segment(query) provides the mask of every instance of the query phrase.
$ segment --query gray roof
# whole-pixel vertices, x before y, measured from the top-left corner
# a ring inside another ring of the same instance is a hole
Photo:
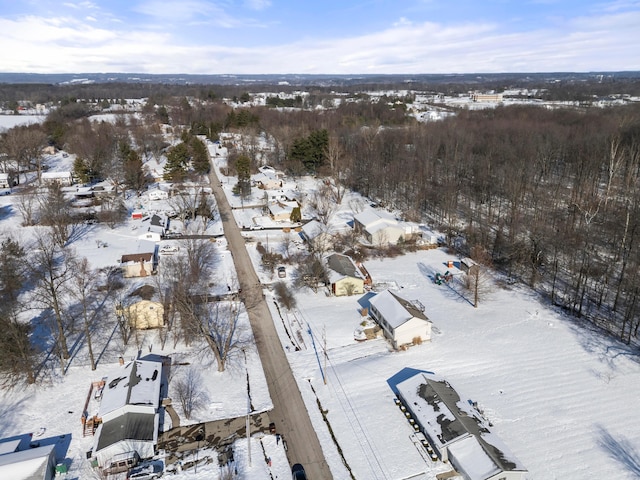
[[[95,451],[99,451],[120,441],[126,440],[149,441],[154,441],[155,435],[155,420],[156,414],[144,413],[136,413],[130,412],[119,416],[102,424],[98,433],[99,437],[97,440]]]
[[[345,255],[339,254],[333,254],[327,257],[327,262],[330,269],[342,275],[350,277],[362,278],[362,275],[353,261],[350,257]]]

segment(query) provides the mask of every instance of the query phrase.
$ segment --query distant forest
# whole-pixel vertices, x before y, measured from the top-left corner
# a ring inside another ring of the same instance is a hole
[[[160,122],[217,140],[219,132],[233,130],[266,138],[274,148],[261,154],[251,147],[236,153],[250,157],[254,171],[262,160],[293,175],[312,173],[332,179],[335,184],[354,190],[392,210],[400,210],[406,219],[427,223],[445,233],[447,244],[453,249],[501,272],[507,280],[525,283],[586,325],[596,325],[628,343],[637,340],[640,316],[640,102],[605,108],[583,105],[552,109],[539,106],[505,106],[475,111],[462,109],[442,121],[421,123],[406,114],[412,98],[370,98],[365,92],[400,89],[452,95],[473,90],[498,90],[509,88],[544,89],[540,100],[586,101],[615,94],[640,95],[640,78],[566,79],[554,82],[541,79],[491,80],[484,83],[373,83],[344,85],[340,88],[318,85],[305,87],[304,109],[243,106],[233,108],[222,99],[240,99],[258,91],[291,93],[302,89],[296,85],[202,85],[111,83],[82,85],[0,84],[0,99],[5,105],[24,100],[41,103],[87,99],[149,98],[152,108],[145,109],[146,121],[135,124],[139,130]],[[117,154],[120,126],[108,127],[81,121],[90,109],[65,116],[63,107],[41,126],[33,126],[59,145],[91,157],[91,130],[101,129],[99,163]],[[159,153],[163,145],[138,130],[135,148]],[[313,108],[320,105],[335,105],[336,91],[355,101],[343,101],[331,108]],[[306,149],[313,140],[320,140],[321,150]],[[104,144],[104,134],[111,130],[115,142]]]

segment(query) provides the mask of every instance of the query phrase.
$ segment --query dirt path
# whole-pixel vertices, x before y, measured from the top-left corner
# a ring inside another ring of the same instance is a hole
[[[260,284],[245,246],[245,242],[234,218],[229,204],[213,167],[210,180],[220,214],[226,239],[233,257],[243,300],[246,306],[256,342],[257,348],[264,370],[274,408],[269,413],[270,421],[275,422],[277,430],[287,442],[288,450],[289,464],[302,463],[309,478],[327,480],[333,478],[322,452],[317,436],[310,419],[278,336]]]

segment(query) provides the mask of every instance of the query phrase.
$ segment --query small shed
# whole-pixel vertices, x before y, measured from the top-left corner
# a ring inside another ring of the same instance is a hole
[[[467,257],[460,260],[460,269],[468,275],[476,275],[478,272],[480,267],[475,261]]]

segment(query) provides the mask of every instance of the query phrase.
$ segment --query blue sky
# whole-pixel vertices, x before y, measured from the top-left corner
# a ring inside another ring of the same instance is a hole
[[[341,0],[189,0],[175,1],[151,0],[0,0],[0,71],[45,73],[104,72],[234,74],[287,73],[328,74],[522,72],[640,70],[640,0]]]

